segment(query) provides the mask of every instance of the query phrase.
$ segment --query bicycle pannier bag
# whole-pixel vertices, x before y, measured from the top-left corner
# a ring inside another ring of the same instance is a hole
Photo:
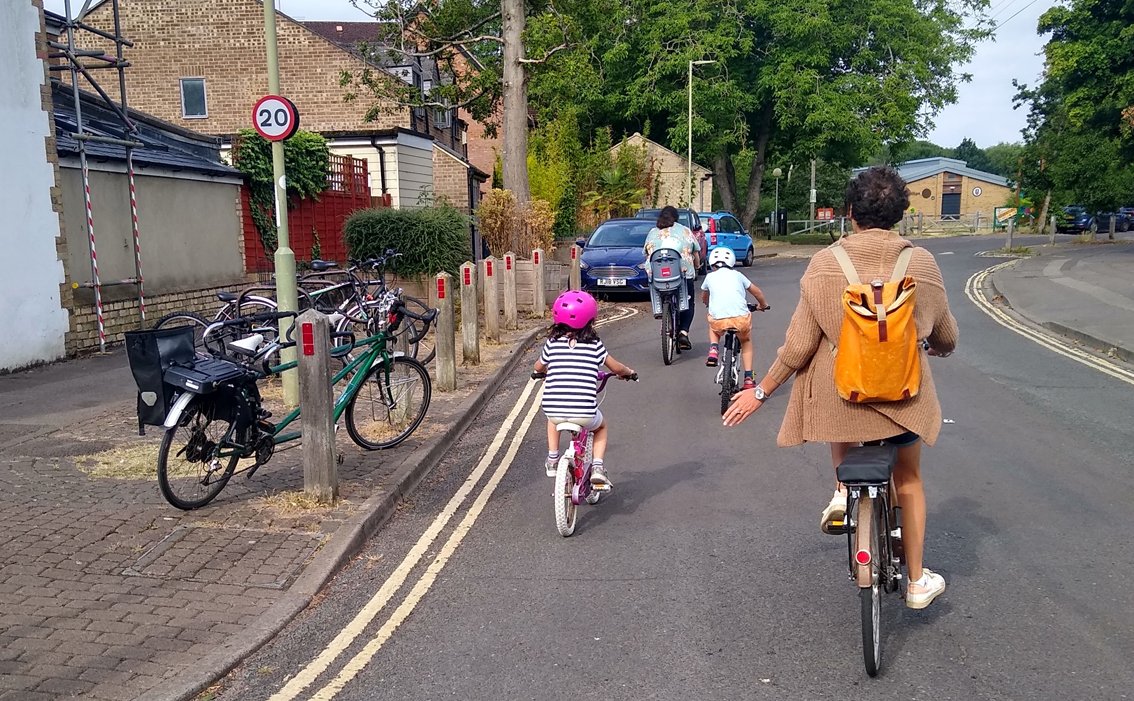
[[[876,279],[868,283],[862,283],[848,255],[840,244],[831,248],[848,282],[842,296],[843,318],[838,347],[832,349],[835,354],[835,382],[839,395],[845,400],[856,403],[901,401],[917,395],[920,383],[920,350],[914,316],[916,296],[916,281],[906,273],[913,248],[908,246],[901,252],[890,281]]]
[[[194,359],[194,329],[188,325],[124,333],[128,361],[138,389],[137,408],[139,423],[139,434],[144,434],[144,425],[162,425],[172,403],[176,389],[163,382],[163,375],[168,368],[176,364],[189,365]]]
[[[658,292],[670,292],[680,290],[684,293],[679,295],[679,310],[683,311],[687,309],[687,294],[684,294],[685,283],[682,271],[682,261],[680,252],[674,249],[666,248],[658,248],[650,255],[649,262],[651,300],[653,304],[653,314],[661,314],[661,300]]]
[[[233,362],[217,358],[198,358],[187,366],[176,365],[167,369],[163,377],[165,384],[200,395],[212,393],[225,383],[241,377],[245,375],[245,369]]]

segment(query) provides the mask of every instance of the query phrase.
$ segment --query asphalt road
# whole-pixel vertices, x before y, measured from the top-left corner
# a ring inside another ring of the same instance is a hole
[[[602,329],[610,351],[641,373],[641,383],[612,385],[602,408],[614,426],[607,461],[616,490],[597,507],[582,507],[577,534],[566,540],[554,531],[550,480],[542,475],[544,421],[538,412],[509,463],[510,432],[476,481],[466,481],[527,384],[526,368],[509,381],[480,423],[357,560],[330,584],[321,600],[225,680],[219,699],[901,699],[1125,699],[1134,681],[1134,547],[1129,536],[1134,489],[1129,439],[1134,410],[1132,387],[1025,340],[987,318],[962,293],[968,276],[998,261],[972,256],[990,244],[986,238],[929,241],[942,266],[962,335],[957,353],[932,363],[947,423],[937,446],[924,452],[929,504],[927,563],[946,577],[949,590],[925,612],[907,611],[896,597],[885,600],[884,670],[876,680],[865,677],[861,661],[858,598],[845,573],[845,540],[820,534],[817,518],[833,487],[827,450],[822,444],[781,450],[775,446],[786,390],[739,429],[723,429],[711,371],[703,366],[704,340],[672,367],[662,366],[655,321],[646,313]],[[749,269],[774,308],[757,318],[757,373],[766,370],[796,302],[804,261],[775,259]],[[368,623],[315,676],[308,666],[384,586],[403,572],[406,581]],[[473,487],[414,567],[399,565],[459,489]],[[306,674],[314,681],[275,696],[289,679]],[[699,338],[705,327],[700,310],[693,330]]]

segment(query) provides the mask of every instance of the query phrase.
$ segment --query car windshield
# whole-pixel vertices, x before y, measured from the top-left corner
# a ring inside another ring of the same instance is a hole
[[[678,222],[690,229],[694,229],[691,212],[687,210],[679,210],[679,217]],[[656,220],[661,209],[643,209],[636,213],[635,217],[641,219],[649,219]]]
[[[1077,216],[1085,213],[1085,208],[1080,206],[1069,206],[1064,208],[1064,212],[1070,215]]]
[[[605,223],[599,226],[587,243],[587,248],[636,247],[640,248],[644,246],[647,235],[653,226],[653,222],[645,221],[619,221]]]

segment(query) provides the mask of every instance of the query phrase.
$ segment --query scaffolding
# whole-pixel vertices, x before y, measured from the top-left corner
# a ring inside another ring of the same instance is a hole
[[[133,150],[144,146],[136,137],[138,128],[128,114],[125,70],[130,64],[124,58],[124,48],[133,48],[133,43],[122,37],[119,0],[103,0],[111,5],[114,32],[108,32],[89,24],[85,21],[92,9],[92,0],[85,0],[77,15],[72,13],[72,0],[64,0],[65,16],[62,26],[66,41],[48,41],[50,59],[66,59],[65,63],[57,65],[53,60],[50,66],[51,71],[69,71],[77,125],[75,133],[71,134],[78,144],[92,282],[80,286],[93,288],[100,351],[105,351],[107,341],[101,288],[112,285],[134,285],[137,291],[140,325],[144,326],[146,316],[142,268],[141,243],[137,210]],[[131,215],[134,250],[135,278],[102,282],[99,275],[89,170],[86,146],[90,141],[124,147]],[[84,128],[79,81],[81,75],[122,123],[122,138],[115,138],[86,132]],[[77,32],[85,32],[114,43],[114,56],[108,55],[104,50],[79,48],[76,42]],[[117,104],[99,83],[92,71],[111,68],[117,71],[119,100]]]

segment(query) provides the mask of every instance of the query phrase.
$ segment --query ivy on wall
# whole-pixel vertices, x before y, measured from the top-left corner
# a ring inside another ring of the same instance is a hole
[[[275,214],[272,155],[271,144],[252,129],[244,129],[234,141],[232,155],[233,165],[247,177],[251,198],[251,215],[266,253],[273,256],[278,244]],[[284,142],[284,152],[288,205],[290,209],[294,200],[305,198],[316,199],[326,189],[330,154],[325,139],[317,133],[300,130]]]

